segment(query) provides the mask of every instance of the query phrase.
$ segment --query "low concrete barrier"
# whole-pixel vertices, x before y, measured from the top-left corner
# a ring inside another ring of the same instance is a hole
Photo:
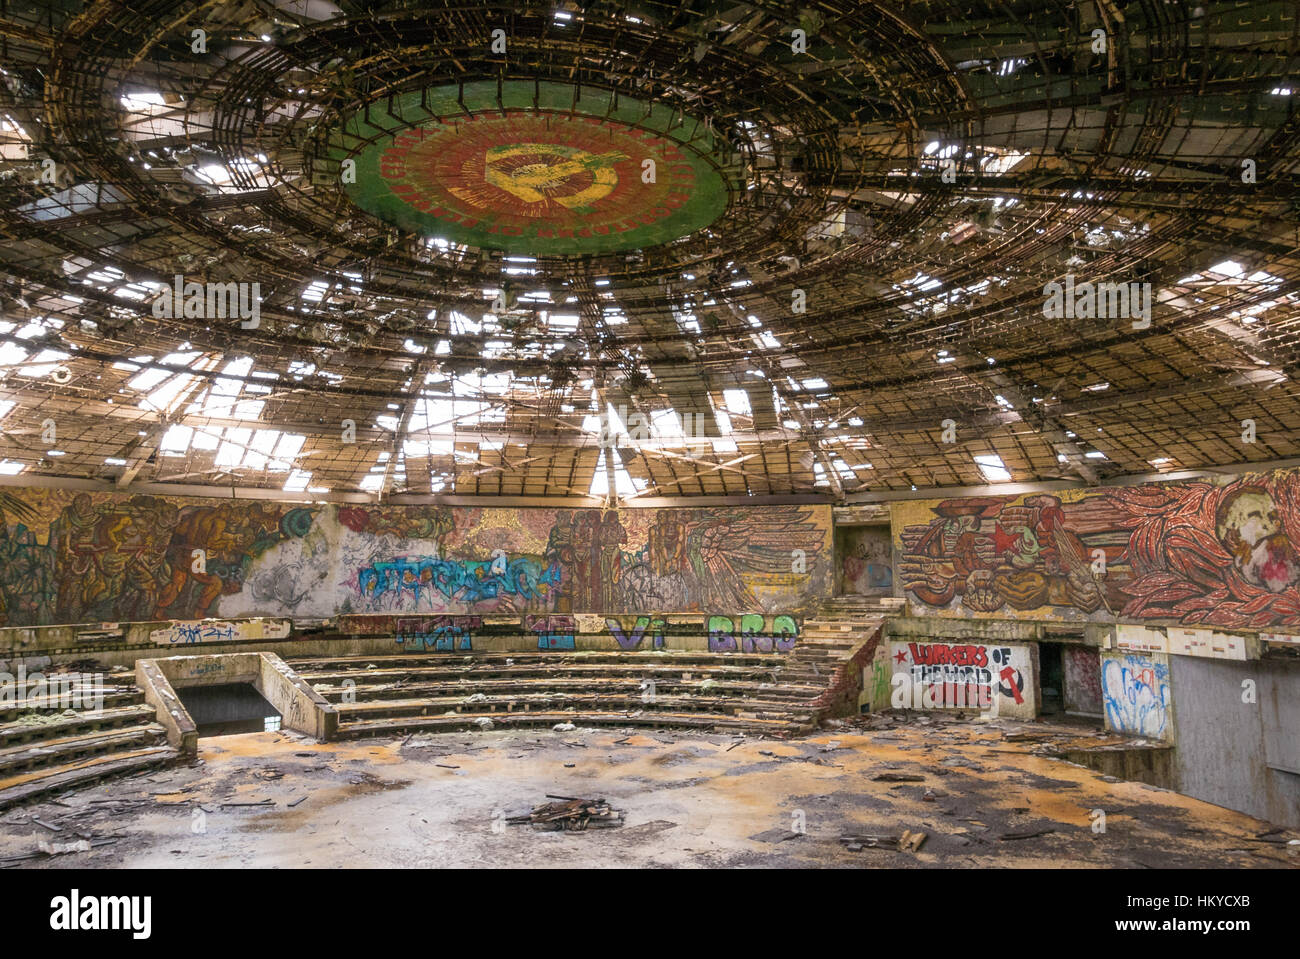
[[[155,660],[141,660],[136,663],[135,680],[138,687],[143,691],[146,703],[154,707],[158,722],[165,728],[169,744],[183,753],[193,756],[197,751],[198,734],[196,724],[176,693],[164,671]]]
[[[189,754],[197,753],[197,726],[177,694],[177,689],[243,683],[251,684],[282,717],[282,728],[298,731],[322,741],[334,739],[338,726],[338,714],[334,707],[291,670],[278,654],[263,652],[214,654],[143,659],[136,662],[136,682],[144,692],[146,701],[155,708],[160,723],[166,728],[169,743]]]

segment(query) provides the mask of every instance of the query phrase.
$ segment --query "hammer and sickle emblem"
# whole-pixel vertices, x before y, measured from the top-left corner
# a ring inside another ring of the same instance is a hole
[[[486,152],[484,177],[486,181],[526,203],[541,203],[550,198],[569,209],[582,211],[609,194],[617,184],[618,178],[613,163],[627,159],[626,155],[616,151],[598,154],[556,144],[520,144],[522,145],[493,147]],[[588,172],[592,177],[591,184],[579,192],[555,197],[553,191],[564,187],[573,177]],[[548,159],[516,165],[508,161],[521,155],[544,156]]]

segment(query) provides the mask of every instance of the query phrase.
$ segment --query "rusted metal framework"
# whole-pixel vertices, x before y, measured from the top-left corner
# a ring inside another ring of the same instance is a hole
[[[222,4],[166,0],[4,0],[0,6],[0,472],[17,482],[45,476],[334,492],[485,495],[759,496],[979,485],[990,480],[1098,482],[1112,477],[1300,456],[1297,323],[1300,271],[1300,22],[1296,3],[1044,2],[634,2],[460,3],[417,0],[251,0]],[[560,83],[668,105],[727,143],[728,209],[705,230],[656,247],[615,254],[519,257],[405,233],[358,209],[341,187],[327,139],[345,116],[383,111],[395,96],[435,86],[485,81]],[[173,278],[259,284],[261,324],[154,316],[150,304]],[[1090,316],[1046,315],[1051,282],[1149,289],[1149,317],[1102,306]],[[493,30],[504,30],[506,52],[493,53]]]

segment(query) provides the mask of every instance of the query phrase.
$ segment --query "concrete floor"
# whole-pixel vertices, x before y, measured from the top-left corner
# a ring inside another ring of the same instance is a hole
[[[846,726],[790,742],[671,731],[529,730],[316,744],[290,733],[254,733],[203,740],[198,764],[116,782],[0,815],[0,865],[14,868],[105,867],[342,867],[546,866],[1115,867],[1300,867],[1291,838],[1259,820],[1144,784],[1112,781],[1084,768],[1035,754],[1024,742],[1002,738],[1019,731],[1055,731],[1063,741],[1079,734],[1077,728],[1005,721],[986,724],[929,718],[880,729]],[[548,801],[546,795],[605,799],[625,813],[625,827],[582,832],[541,832],[503,819]],[[847,833],[897,837],[906,829],[928,834],[919,852],[873,847],[850,852],[838,839]],[[72,844],[84,839],[91,849],[45,856],[38,844]],[[875,781],[880,774],[920,775],[922,782]],[[1095,809],[1105,811],[1105,833],[1094,832]],[[270,799],[270,806],[229,805]]]

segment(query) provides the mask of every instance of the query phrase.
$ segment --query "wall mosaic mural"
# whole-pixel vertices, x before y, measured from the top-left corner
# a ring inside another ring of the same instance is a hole
[[[787,614],[803,611],[830,594],[830,508],[810,506],[637,510],[301,505],[48,490],[13,490],[0,494],[0,625],[21,626],[63,623],[256,616],[328,617],[348,613],[490,614],[495,613],[617,614],[652,612]]]
[[[892,516],[901,583],[914,613],[968,617],[1086,620],[1146,620],[1247,629],[1300,623],[1300,471],[1246,475],[1220,484],[1203,481],[993,497],[971,497],[894,504]]]

